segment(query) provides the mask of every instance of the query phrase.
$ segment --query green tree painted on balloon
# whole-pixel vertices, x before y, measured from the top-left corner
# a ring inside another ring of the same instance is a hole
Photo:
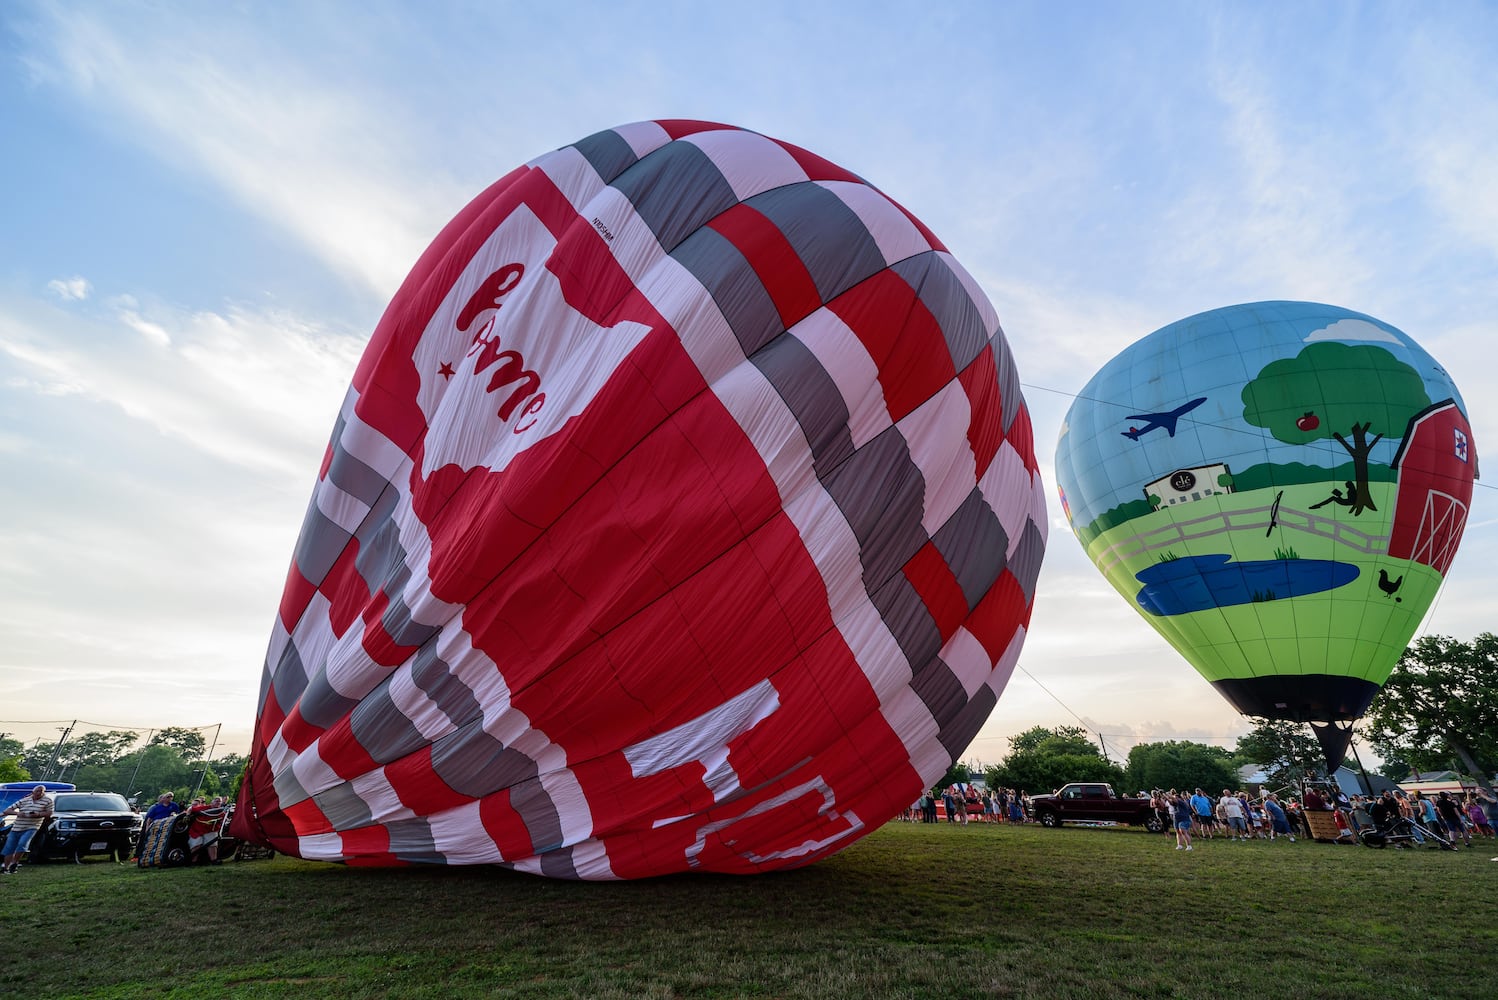
[[[1335,440],[1353,459],[1353,479],[1345,496],[1337,489],[1331,501],[1347,507],[1354,516],[1365,510],[1377,510],[1369,491],[1368,458],[1371,449],[1386,435],[1403,436],[1410,418],[1431,404],[1420,374],[1384,348],[1374,345],[1323,341],[1310,344],[1295,357],[1272,362],[1243,388],[1244,419],[1250,424],[1267,429],[1277,440],[1292,444],[1306,444],[1325,439]]]

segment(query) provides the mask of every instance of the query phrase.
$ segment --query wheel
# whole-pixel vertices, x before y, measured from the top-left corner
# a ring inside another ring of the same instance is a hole
[[[1039,821],[1042,826],[1053,829],[1058,827],[1062,824],[1059,818],[1055,813],[1049,812],[1044,812],[1039,817]]]
[[[1146,820],[1144,824],[1147,831],[1151,833],[1162,833],[1165,829],[1165,822],[1157,815],[1153,815]]]
[[[165,853],[162,859],[163,866],[179,866],[187,864],[188,856],[186,849],[174,846],[168,849]]]
[[[40,864],[48,859],[48,834],[44,831],[40,831],[34,836],[26,854],[27,864]]]

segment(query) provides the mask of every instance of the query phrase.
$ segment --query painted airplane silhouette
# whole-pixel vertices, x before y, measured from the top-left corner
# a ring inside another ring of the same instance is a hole
[[[1165,429],[1169,437],[1174,437],[1178,419],[1184,414],[1194,409],[1206,401],[1207,397],[1198,397],[1171,411],[1131,415],[1124,419],[1147,421],[1143,427],[1131,427],[1121,435],[1136,441],[1143,435],[1155,429]]]

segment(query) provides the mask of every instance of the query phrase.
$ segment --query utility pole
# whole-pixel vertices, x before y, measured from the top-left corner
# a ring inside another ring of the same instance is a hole
[[[51,756],[46,767],[43,772],[43,781],[51,776],[52,772],[52,768],[58,757],[61,748],[66,741],[72,730],[78,724],[76,719],[69,726],[62,730],[62,734],[60,738],[53,748]]]

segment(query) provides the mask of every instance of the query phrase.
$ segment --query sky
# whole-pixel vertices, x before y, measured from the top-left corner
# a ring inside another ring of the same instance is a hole
[[[0,734],[49,739],[75,719],[80,729],[212,726],[221,751],[246,752],[267,641],[295,539],[343,393],[371,329],[424,247],[466,202],[510,168],[607,127],[655,117],[727,121],[803,146],[864,176],[928,224],[993,301],[1020,369],[1051,501],[1051,535],[1020,666],[964,760],[997,763],[1013,735],[1034,725],[1086,725],[1119,761],[1136,742],[1187,738],[1227,746],[1250,726],[1105,583],[1071,535],[1054,492],[1054,447],[1070,399],[1111,356],[1157,328],[1210,308],[1275,298],[1328,302],[1372,315],[1408,333],[1453,374],[1469,406],[1477,451],[1498,440],[1494,331],[1498,307],[1498,5],[1372,3],[869,3],[361,3],[71,4],[12,0],[0,7],[0,570]],[[1498,626],[1498,479],[1478,486],[1462,551],[1420,633],[1469,638]]]

